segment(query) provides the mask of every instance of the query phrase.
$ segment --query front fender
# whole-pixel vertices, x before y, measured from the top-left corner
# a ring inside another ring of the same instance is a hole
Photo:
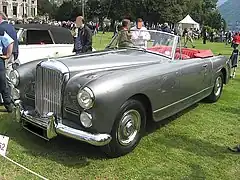
[[[213,67],[213,82],[214,82],[216,77],[218,74],[218,73],[222,71],[222,72],[224,76],[224,82],[226,85],[229,81],[230,77],[231,67],[230,62],[228,58],[224,56],[216,56],[216,57],[212,59]]]
[[[111,133],[112,127],[121,107],[128,99],[137,94],[142,94],[149,98],[150,100],[153,99],[157,91],[157,87],[161,87],[160,86],[162,79],[160,74],[161,70],[158,65],[150,65],[146,67],[108,72],[102,72],[102,75],[95,78],[90,79],[85,76],[76,76],[71,79],[68,83],[65,90],[64,95],[64,116],[63,118],[73,122],[82,129],[79,119],[81,112],[84,111],[79,105],[77,101],[77,94],[80,89],[86,86],[90,88],[93,92],[95,97],[95,101],[94,105],[91,109],[86,111],[92,115],[93,119],[93,125],[88,131],[103,133]],[[163,70],[168,68],[162,67]]]
[[[78,103],[77,99],[77,95],[80,89],[90,85],[92,81],[94,81],[101,76],[112,72],[100,72],[92,74],[81,72],[70,78],[70,79],[67,83],[64,90],[63,97],[63,121],[65,121],[65,123],[72,123],[72,125],[76,128],[80,129],[84,129],[79,120],[81,112],[85,111],[84,110]],[[102,119],[102,115],[103,113],[100,115],[95,115],[99,113],[97,113],[96,103],[95,101],[95,106],[90,110],[87,111],[92,114],[94,120],[93,125],[89,130],[91,132],[109,132],[109,131],[105,129],[111,129],[104,126],[102,126],[101,123],[99,125],[98,122],[102,122],[103,121],[98,119]],[[99,95],[96,96],[99,97]]]
[[[94,93],[96,98],[94,107],[88,112],[93,116],[95,121],[94,124],[95,128],[105,133],[110,133],[115,120],[119,113],[121,106],[130,98],[137,94],[142,94],[149,98],[148,94],[154,94],[155,86],[160,82],[158,78],[155,77],[153,72],[149,71],[141,71],[142,68],[138,68],[131,70],[121,71],[106,75],[93,81],[86,85],[91,88]],[[153,76],[148,75],[150,72]]]
[[[19,91],[20,89],[20,99],[23,101],[24,105],[26,101],[28,105],[29,104],[32,104],[30,105],[34,106],[35,88],[34,86],[35,82],[36,68],[36,66],[42,61],[46,59],[40,59],[42,60],[37,60],[30,62],[24,64],[17,67],[16,68],[15,70],[19,73],[19,85],[16,87]]]

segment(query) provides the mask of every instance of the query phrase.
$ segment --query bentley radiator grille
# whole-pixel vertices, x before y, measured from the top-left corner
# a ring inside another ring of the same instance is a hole
[[[61,72],[46,68],[45,67],[37,66],[36,72],[35,99],[35,107],[37,112],[40,116],[45,117],[46,117],[47,113],[52,112],[58,117],[61,117],[61,107],[62,95],[61,97],[64,79],[64,75]]]

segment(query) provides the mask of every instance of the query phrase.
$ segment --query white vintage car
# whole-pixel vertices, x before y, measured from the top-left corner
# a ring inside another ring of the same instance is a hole
[[[17,31],[17,33],[19,41],[19,64],[23,64],[34,60],[39,59],[50,57],[50,58],[71,55],[73,54],[73,45],[74,41],[73,37],[71,33],[68,29],[61,27],[42,24],[17,24],[16,23],[15,28]]]
[[[19,43],[19,56],[17,61],[17,65],[21,65],[35,60],[47,58],[51,58],[72,55],[76,54],[74,52],[73,54],[74,39],[70,30],[62,27],[52,25],[42,24],[17,24],[14,25],[17,32]],[[2,98],[0,93],[0,105],[3,103]],[[93,47],[93,51],[97,51],[94,49]],[[15,96],[12,94],[13,98]]]

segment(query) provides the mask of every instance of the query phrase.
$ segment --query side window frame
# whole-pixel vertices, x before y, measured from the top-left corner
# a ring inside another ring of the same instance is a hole
[[[19,45],[27,45],[27,29],[21,29],[21,32],[18,39]],[[20,41],[21,38],[24,38],[23,41]]]
[[[26,36],[28,40],[26,43],[28,45],[36,45],[40,43],[41,42],[43,42],[44,44],[55,44],[51,34],[49,31],[50,30],[35,29],[31,30],[28,30],[26,34]],[[38,33],[39,31],[39,35],[35,37],[39,37],[39,41],[38,39],[33,40],[33,41],[28,39],[30,35],[31,38],[31,31],[35,31],[36,34],[38,34],[37,31]],[[41,37],[41,32],[47,33],[45,34],[49,37],[46,38],[45,36],[45,40],[44,37],[42,40]],[[45,43],[44,42],[44,41],[47,42],[52,42],[50,43]],[[30,34],[27,34],[28,33]],[[34,42],[35,41],[37,42]]]
[[[54,39],[53,36],[52,32],[49,30],[48,31],[49,35],[54,45],[55,44],[56,44]]]

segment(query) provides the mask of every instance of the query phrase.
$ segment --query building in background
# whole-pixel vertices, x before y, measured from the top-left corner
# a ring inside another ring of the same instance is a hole
[[[25,19],[32,18],[36,16],[37,16],[37,0],[0,0],[0,11],[4,12],[8,17],[8,18]]]
[[[83,4],[84,2],[84,4],[89,0],[50,0],[48,1],[52,4],[54,4],[59,7],[60,6],[65,2],[73,2],[74,4],[78,3],[76,4]]]

